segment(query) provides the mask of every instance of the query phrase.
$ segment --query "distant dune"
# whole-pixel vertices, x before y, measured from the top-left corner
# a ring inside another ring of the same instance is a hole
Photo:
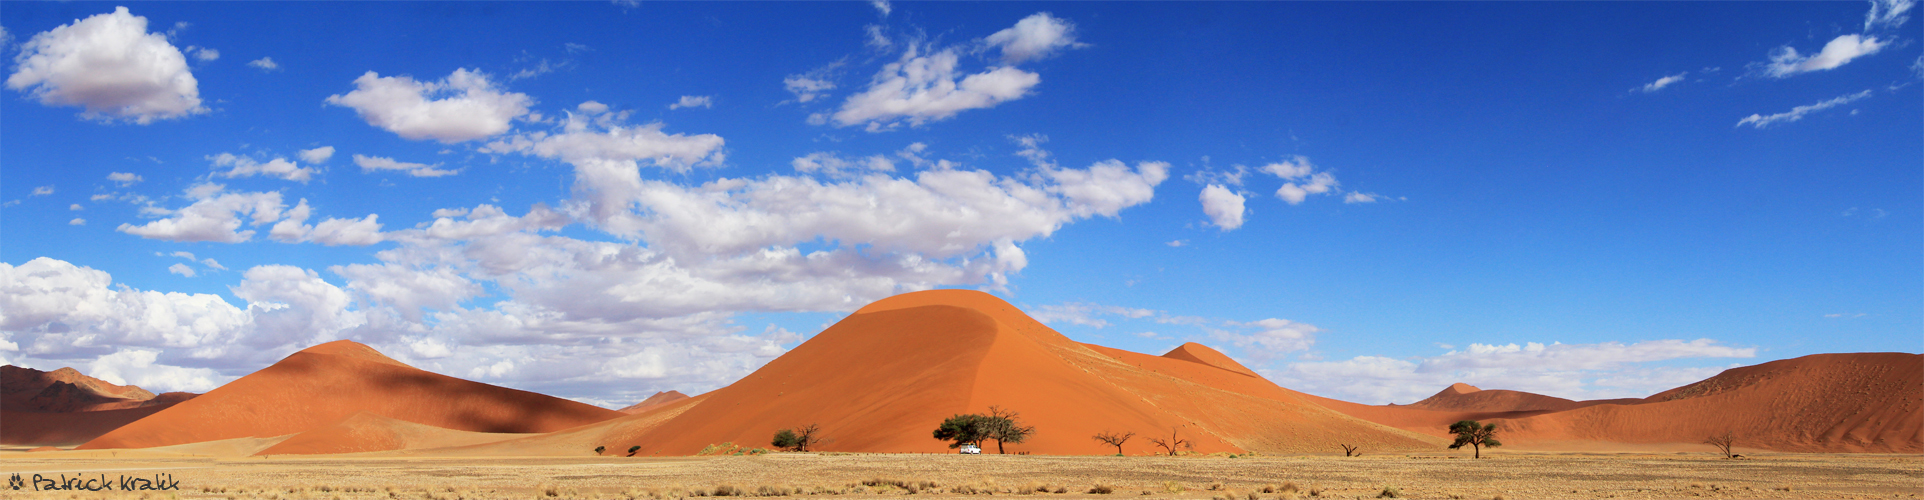
[[[654,408],[671,403],[689,398],[689,396],[674,390],[657,392],[657,393],[633,405],[617,410],[623,413],[632,414],[642,413]]]
[[[1904,353],[1849,353],[1813,355],[1730,369],[1714,377],[1645,398],[1578,402],[1515,391],[1470,391],[1475,388],[1460,383],[1431,398],[1410,406],[1370,406],[1318,398],[1325,406],[1356,417],[1408,430],[1444,437],[1451,422],[1468,419],[1497,423],[1506,446],[1528,449],[1607,449],[1608,445],[1699,444],[1708,437],[1728,431],[1736,437],[1738,447],[1792,452],[1924,452],[1924,355]]]
[[[1204,346],[1189,344],[1162,358],[1073,342],[990,294],[959,290],[935,290],[901,295],[870,304],[734,384],[706,394],[658,423],[642,425],[648,414],[631,416],[634,425],[615,425],[586,442],[577,441],[578,454],[590,454],[594,444],[618,451],[640,445],[642,455],[688,455],[722,442],[765,447],[777,429],[816,424],[831,441],[820,448],[828,451],[951,452],[930,434],[943,419],[959,413],[984,413],[993,405],[1020,413],[1020,420],[1038,429],[1027,442],[1007,445],[1008,451],[1053,454],[1113,454],[1116,450],[1091,438],[1103,431],[1138,433],[1124,448],[1131,455],[1154,451],[1148,437],[1170,438],[1173,428],[1199,452],[1274,452],[1335,450],[1337,441],[1366,443],[1385,449],[1429,449],[1441,440],[1362,421],[1306,402]]]
[[[173,392],[157,395],[133,385],[119,386],[85,375],[72,368],[63,368],[49,372],[9,365],[0,366],[0,444],[18,446],[71,446],[83,443],[139,419],[196,396],[191,393]]]
[[[383,356],[369,347],[349,341],[336,341],[303,350],[259,371],[103,435],[78,447],[82,449],[141,448],[240,438],[272,437],[294,434],[337,423],[363,412],[391,419],[461,431],[497,433],[525,433],[550,432],[618,417],[622,413],[562,399],[444,376],[420,370]]]
[[[302,432],[254,454],[259,455],[354,453],[456,447],[508,440],[526,436],[521,434],[488,433],[462,431],[397,420],[366,412],[359,412],[341,421]]]

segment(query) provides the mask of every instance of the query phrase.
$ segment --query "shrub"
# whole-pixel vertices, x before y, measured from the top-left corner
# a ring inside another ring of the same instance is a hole
[[[1093,494],[1102,494],[1104,495],[1111,494],[1116,490],[1113,486],[1102,484],[1096,484],[1089,489],[1086,493]]]
[[[594,452],[598,455],[602,455],[605,450],[606,446],[597,446],[594,450]]]
[[[1399,489],[1392,486],[1386,486],[1381,491],[1376,498],[1401,498],[1401,494]]]
[[[636,446],[631,446],[628,450],[627,456],[631,457],[635,455],[641,447],[638,445],[634,445]]]

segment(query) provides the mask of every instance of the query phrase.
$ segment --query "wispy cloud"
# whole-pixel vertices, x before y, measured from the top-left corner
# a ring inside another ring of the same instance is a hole
[[[1850,94],[1813,104],[1795,107],[1790,111],[1768,115],[1754,114],[1740,120],[1735,126],[1740,127],[1747,125],[1760,129],[1776,124],[1799,121],[1809,114],[1828,109],[1866,98],[1872,94],[1868,89],[1857,93]]]

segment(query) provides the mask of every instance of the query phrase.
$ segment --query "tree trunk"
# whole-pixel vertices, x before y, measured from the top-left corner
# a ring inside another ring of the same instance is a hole
[[[1480,459],[1480,444],[1472,443],[1473,447],[1474,459]]]
[[[997,439],[998,445],[998,454],[1007,454],[1003,447],[1003,443],[1001,439]]]

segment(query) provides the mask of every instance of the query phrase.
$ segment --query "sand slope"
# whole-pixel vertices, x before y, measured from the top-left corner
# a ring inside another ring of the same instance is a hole
[[[454,430],[398,420],[362,411],[336,423],[302,432],[253,454],[258,455],[354,453],[453,447],[488,443],[526,437],[526,434],[489,433]]]
[[[1462,419],[1498,423],[1502,441],[1511,449],[1604,449],[1611,443],[1627,445],[1679,444],[1709,448],[1699,444],[1707,437],[1728,431],[1736,436],[1738,447],[1780,451],[1811,452],[1924,452],[1924,355],[1904,353],[1846,353],[1813,355],[1730,369],[1712,378],[1642,399],[1571,402],[1578,406],[1563,410],[1487,411],[1479,408],[1499,408],[1535,398],[1518,398],[1513,391],[1493,404],[1459,396],[1480,394],[1457,389],[1458,394],[1433,397],[1435,405],[1371,406],[1315,397],[1316,401],[1336,411],[1385,425],[1438,436],[1445,436],[1448,424]]]
[[[607,430],[591,443],[621,450],[639,444],[643,455],[689,455],[720,442],[765,447],[776,429],[816,424],[832,440],[823,450],[948,453],[952,451],[930,434],[942,420],[957,413],[984,413],[993,405],[1019,412],[1021,420],[1039,431],[1025,443],[1008,445],[1008,450],[1052,454],[1112,454],[1116,450],[1090,438],[1100,431],[1138,432],[1124,449],[1132,455],[1151,451],[1147,437],[1178,427],[1197,452],[1283,451],[1291,449],[1336,449],[1336,440],[1366,440],[1387,447],[1432,448],[1439,440],[1358,420],[1303,401],[1208,348],[1193,344],[1166,358],[1079,344],[1046,327],[996,297],[975,291],[937,290],[900,295],[869,305],[734,384],[709,393],[659,424]]]
[[[72,446],[81,444],[134,421],[196,396],[192,393],[172,392],[157,396],[136,386],[119,386],[85,375],[72,368],[63,368],[49,372],[3,364],[0,368],[0,444],[32,446]]]
[[[543,395],[449,377],[420,370],[391,359],[363,345],[349,341],[336,341],[302,350],[269,367],[103,435],[83,445],[79,449],[140,448],[239,438],[290,435],[333,424],[361,412],[398,420],[462,431],[501,433],[549,432],[621,416],[619,412]]]
[[[1637,404],[1645,401],[1638,399],[1622,399],[1577,401],[1520,391],[1504,390],[1484,390],[1462,383],[1455,383],[1431,397],[1406,406],[1413,408],[1444,411],[1489,412],[1529,411],[1539,410],[1562,411],[1602,404]]]
[[[646,411],[660,406],[689,398],[689,396],[674,390],[657,392],[657,393],[633,405],[617,410],[623,413],[632,414],[642,413]]]

